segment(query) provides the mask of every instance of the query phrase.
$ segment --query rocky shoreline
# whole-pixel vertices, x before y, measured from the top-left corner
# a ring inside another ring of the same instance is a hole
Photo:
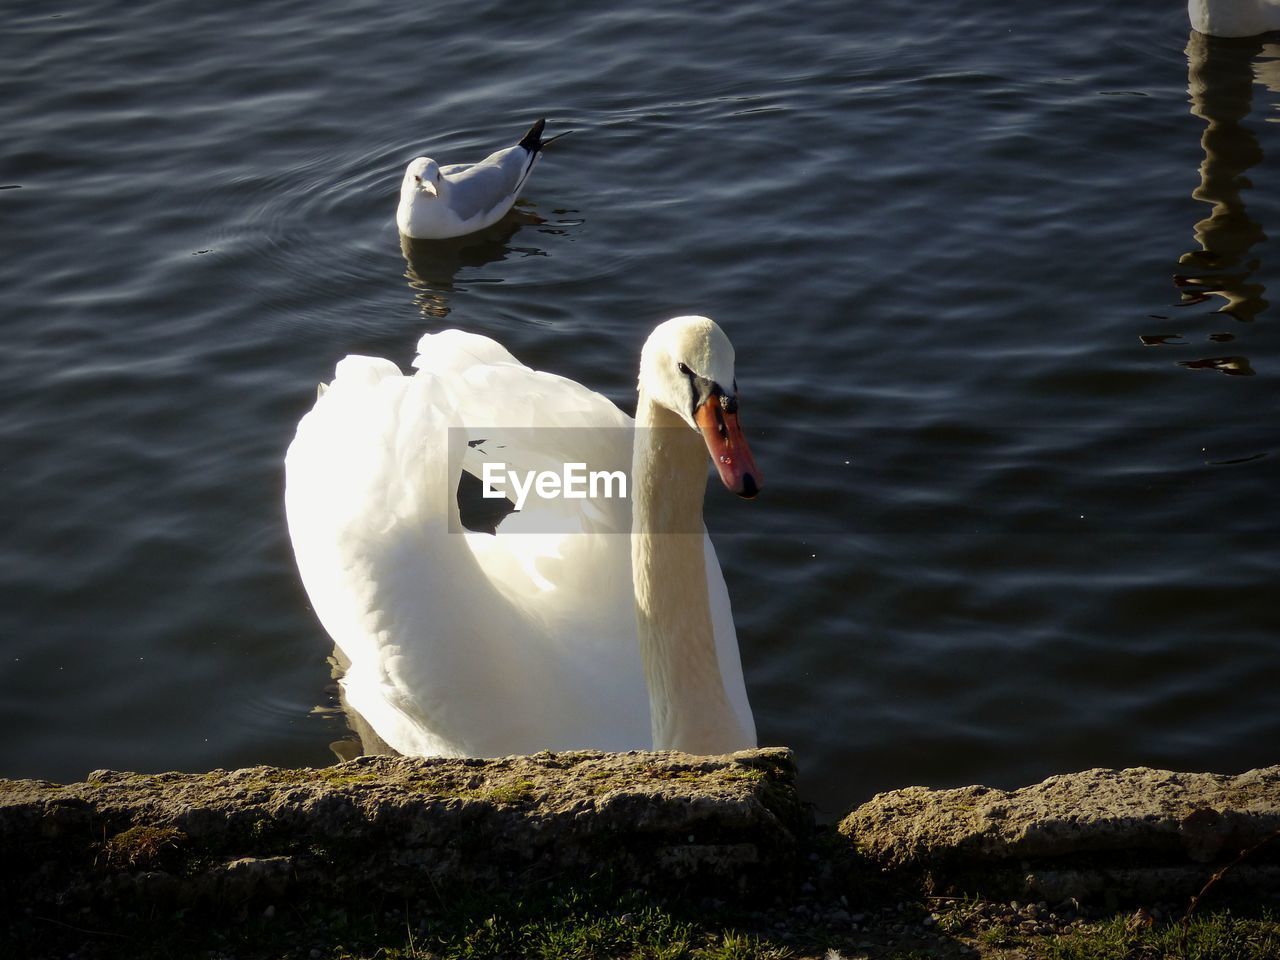
[[[1039,784],[1009,792],[976,785],[947,791],[912,787],[881,794],[851,812],[838,827],[862,856],[887,870],[911,873],[937,892],[960,891],[1040,901],[1111,899],[1133,901],[1191,896],[1222,866],[1256,847],[1256,853],[1233,867],[1222,881],[1252,889],[1280,889],[1280,844],[1267,843],[1280,832],[1280,766],[1230,776],[1139,768],[1120,770],[1098,769],[1052,777]]]
[[[757,887],[782,883],[810,822],[794,791],[795,770],[789,752],[776,749],[712,758],[667,754],[552,753],[492,760],[367,757],[325,768],[299,771],[262,767],[227,772],[150,775],[97,771],[82,783],[59,785],[28,781],[0,781],[0,840],[8,867],[0,878],[0,895],[7,901],[53,899],[66,906],[136,899],[180,905],[223,900],[280,899],[297,887],[309,896],[344,896],[351,886],[410,893],[425,884],[450,887],[538,881],[568,874],[611,873],[641,887],[692,885],[718,896],[740,896]]]
[[[733,916],[782,943],[831,942],[878,957],[905,948],[961,957],[985,941],[1001,957],[993,926],[1013,936],[1061,935],[1106,910],[1133,909],[1158,922],[1210,887],[1257,905],[1280,903],[1280,776],[1280,766],[1229,776],[1140,769],[1084,771],[1018,790],[907,788],[875,796],[833,827],[818,826],[797,792],[795,763],[787,749],[763,749],[715,758],[677,754],[576,752],[481,760],[367,757],[317,770],[250,769],[207,773],[146,775],[100,771],[75,784],[0,780],[0,895],[11,938],[57,939],[50,956],[66,956],[67,928],[86,930],[86,956],[112,955],[112,918],[154,916],[270,919],[293,903],[312,911],[367,901],[417,903],[446,890],[473,903],[521,891],[583,888],[638,891],[670,903]]]

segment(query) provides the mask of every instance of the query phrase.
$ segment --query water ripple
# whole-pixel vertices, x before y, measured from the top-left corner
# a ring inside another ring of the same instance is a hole
[[[1070,768],[1137,763],[1229,770],[1263,762],[1280,733],[1267,680],[1275,671],[1276,352],[1269,295],[1280,194],[1266,188],[1280,153],[1275,44],[1222,44],[1192,35],[1167,11],[1056,6],[1031,21],[1010,3],[957,10],[881,3],[664,4],[609,8],[551,4],[495,15],[492,3],[281,3],[267,19],[239,4],[197,11],[155,1],[81,6],[59,18],[26,1],[3,14],[0,114],[8,146],[0,166],[0,275],[8,307],[0,365],[0,493],[11,518],[0,556],[0,718],[12,735],[8,775],[78,776],[95,767],[192,768],[262,762],[326,762],[341,724],[312,708],[329,703],[328,646],[296,579],[280,509],[281,457],[298,419],[341,355],[371,352],[407,365],[420,333],[450,324],[497,336],[528,364],[579,379],[629,408],[639,345],[658,318],[694,311],[720,318],[737,346],[744,421],[770,487],[752,505],[710,492],[707,511],[732,593],[761,738],[797,747],[808,789],[826,813],[882,787],[983,781],[1009,786]],[[570,135],[547,152],[514,214],[481,237],[400,249],[393,219],[402,166],[416,154],[470,160],[506,143],[541,115]]]

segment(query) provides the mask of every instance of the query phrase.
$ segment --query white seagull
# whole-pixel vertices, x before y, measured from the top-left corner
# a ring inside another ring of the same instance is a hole
[[[510,210],[545,146],[564,134],[543,140],[542,135],[546,120],[539,118],[517,144],[497,151],[478,162],[439,166],[434,159],[419,156],[408,164],[403,181],[396,219],[401,234],[413,239],[445,239],[473,233],[494,224]]]

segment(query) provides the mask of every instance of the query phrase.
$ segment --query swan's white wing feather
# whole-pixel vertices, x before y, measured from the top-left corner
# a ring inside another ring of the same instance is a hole
[[[389,362],[352,356],[341,362],[334,381],[303,420],[286,459],[286,509],[301,576],[321,621],[352,664],[345,681],[349,701],[395,749],[408,753],[487,755],[571,747],[632,748],[649,744],[648,705],[636,642],[627,539],[601,530],[629,530],[629,509],[607,506],[603,519],[583,512],[584,534],[549,536],[500,532],[497,536],[457,533],[456,489],[465,441],[462,424],[615,428],[593,443],[590,429],[561,429],[563,453],[628,464],[627,418],[603,397],[562,378],[530,371],[490,339],[453,331],[422,339],[418,376],[405,377]]]
[[[504,660],[496,659],[489,675],[476,668],[487,652],[490,631],[516,625],[512,613],[482,577],[466,576],[470,558],[462,539],[448,535],[444,446],[450,421],[448,407],[429,395],[438,383],[406,379],[387,362],[351,357],[340,363],[334,382],[301,423],[286,460],[286,507],[300,572],[318,615],[351,664],[344,681],[350,703],[400,752],[459,754],[471,753],[477,698],[504,673]],[[423,567],[424,563],[455,573],[447,585]]]
[[[601,676],[596,685],[611,698],[626,692],[624,714],[643,719],[644,743],[648,742],[648,710],[636,640],[629,551],[630,501],[600,497],[595,500],[556,499],[531,503],[502,523],[496,536],[470,534],[467,538],[480,565],[494,585],[526,614],[546,626],[547,643],[581,669],[614,676]],[[565,463],[586,463],[591,469],[630,472],[632,420],[601,395],[565,378],[524,368],[496,341],[455,331],[422,337],[415,366],[446,381],[452,405],[468,412],[466,439],[484,439],[484,454],[514,470],[555,470]]]

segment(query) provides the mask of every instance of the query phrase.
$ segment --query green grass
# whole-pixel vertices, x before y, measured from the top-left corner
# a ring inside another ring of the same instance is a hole
[[[639,893],[600,887],[559,893],[547,888],[505,895],[483,890],[435,890],[416,905],[388,903],[346,908],[328,904],[282,906],[268,917],[258,908],[244,916],[232,910],[166,912],[158,910],[115,920],[106,917],[52,914],[25,918],[10,927],[0,922],[0,956],[64,956],[91,943],[93,957],[103,960],[172,960],[177,957],[233,956],[239,960],[310,960],[313,949],[322,960],[496,960],[513,957],[549,960],[782,960],[793,955],[789,946],[740,923],[741,915],[706,913],[678,900],[667,903]],[[1194,916],[1185,928],[1178,921],[1131,929],[1126,914],[1059,936],[1036,937],[998,925],[975,937],[980,956],[1007,956],[1012,951],[1031,960],[1277,960],[1280,956],[1280,924],[1274,915],[1242,916],[1223,910]],[[925,960],[930,950],[904,945],[875,954],[893,960]],[[820,940],[806,950],[805,956],[821,955]],[[845,949],[844,956],[860,956],[862,951]]]
[[[1126,917],[1117,917],[1085,930],[1046,941],[1044,955],[1049,960],[1192,960],[1276,960],[1280,955],[1280,923],[1271,915],[1254,918],[1236,917],[1228,911],[1192,917],[1188,923],[1174,922],[1129,930]]]
[[[173,861],[186,840],[186,835],[174,828],[145,826],[135,826],[113,836],[103,845],[102,853],[107,863],[119,867],[146,869],[157,869]]]
[[[490,789],[478,791],[474,794],[476,798],[507,805],[514,805],[532,801],[536,795],[536,784],[529,780],[521,780]]]
[[[434,944],[435,956],[465,960],[484,960],[517,956],[539,960],[593,960],[605,957],[643,958],[654,960],[781,960],[788,952],[758,938],[731,930],[703,928],[653,905],[637,904],[634,910],[621,905],[603,910],[589,899],[571,898],[556,903],[548,914],[523,914],[519,910],[503,916],[494,915]]]
[[[745,933],[676,916],[673,912],[632,893],[616,900],[574,892],[551,900],[519,903],[479,920],[474,918],[443,924],[427,954],[427,945],[417,941],[413,946],[419,955],[464,960],[484,960],[517,956],[534,960],[592,960],[615,957],[642,960],[782,960],[790,951]]]
[[[783,960],[791,954],[785,946],[736,927],[730,920],[672,907],[638,893],[600,887],[590,891],[529,891],[526,896],[496,895],[491,891],[433,891],[433,906],[383,905],[348,909],[326,905],[283,906],[268,918],[258,909],[244,917],[228,911],[153,912],[131,917],[37,915],[7,927],[0,922],[0,956],[64,955],[92,943],[95,959],[171,960],[175,957],[229,955],[241,960],[309,960],[314,949],[323,960],[496,960],[515,957],[542,960]]]
[[[1017,928],[1000,922],[992,924],[981,931],[977,936],[978,942],[987,947],[1006,947],[1020,943],[1023,938]]]

